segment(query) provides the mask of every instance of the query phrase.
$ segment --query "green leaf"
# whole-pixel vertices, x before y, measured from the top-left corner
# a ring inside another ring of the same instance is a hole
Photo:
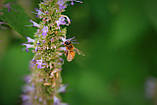
[[[12,2],[16,2],[18,0],[3,0],[6,2],[4,3]]]
[[[11,47],[5,55],[4,55],[2,59],[0,59],[0,80],[1,78],[0,82],[1,86],[0,93],[1,93],[0,98],[1,100],[0,104],[3,105],[17,105],[18,99],[20,98],[22,87],[24,83],[24,76],[26,76],[29,72],[29,62],[32,56],[31,57],[30,53],[23,52],[21,49],[21,47],[17,46],[13,45],[15,46],[11,46]]]
[[[7,11],[9,10],[7,8],[3,8],[2,13],[3,11],[3,16],[2,14],[1,18],[4,22],[8,23],[10,27],[14,29],[16,31],[23,36],[31,36],[35,33],[36,29],[32,27],[28,27],[27,25],[31,25],[30,21],[29,23],[30,18],[29,17],[25,12],[23,8],[17,4],[15,4],[11,3],[11,11]]]
[[[154,27],[157,31],[157,11],[156,13],[157,5],[156,7],[157,1],[155,0],[146,0],[145,4],[146,16],[147,14],[149,21],[150,19],[150,22]]]
[[[143,15],[142,9],[137,9],[141,7],[142,8],[141,6],[138,6],[138,4],[134,5],[134,7],[130,7],[133,6],[128,3],[124,3],[123,7],[122,5],[121,8],[122,9],[119,13],[113,22],[113,24],[110,35],[110,40],[109,44],[115,46],[115,47],[119,47],[131,45],[140,42],[138,41],[142,39],[141,38],[145,36],[144,31],[146,31],[149,25],[147,20]]]

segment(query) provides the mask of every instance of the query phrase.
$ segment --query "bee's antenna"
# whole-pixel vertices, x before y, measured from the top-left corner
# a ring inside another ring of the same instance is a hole
[[[73,42],[78,40],[75,39],[70,40],[73,41]]]
[[[72,44],[79,44],[79,42],[72,42]]]
[[[72,40],[76,38],[75,36],[72,36],[74,37],[67,39],[71,41]]]
[[[26,27],[33,27],[33,25],[23,25]]]

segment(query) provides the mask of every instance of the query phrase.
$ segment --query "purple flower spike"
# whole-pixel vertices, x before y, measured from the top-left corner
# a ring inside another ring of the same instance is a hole
[[[48,30],[48,26],[44,26],[42,30],[42,35],[45,36],[47,35]]]

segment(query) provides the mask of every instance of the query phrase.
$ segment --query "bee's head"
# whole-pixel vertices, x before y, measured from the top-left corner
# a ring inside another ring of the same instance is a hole
[[[65,41],[64,44],[67,45],[71,44],[71,41]]]

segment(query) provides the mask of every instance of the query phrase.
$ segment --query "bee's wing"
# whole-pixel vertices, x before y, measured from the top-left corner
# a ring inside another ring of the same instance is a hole
[[[75,56],[75,52],[73,51],[68,51],[67,60],[68,61],[70,61],[68,62],[72,61]]]
[[[81,51],[79,49],[75,48],[76,53],[78,53],[80,55],[85,56],[85,54]]]

